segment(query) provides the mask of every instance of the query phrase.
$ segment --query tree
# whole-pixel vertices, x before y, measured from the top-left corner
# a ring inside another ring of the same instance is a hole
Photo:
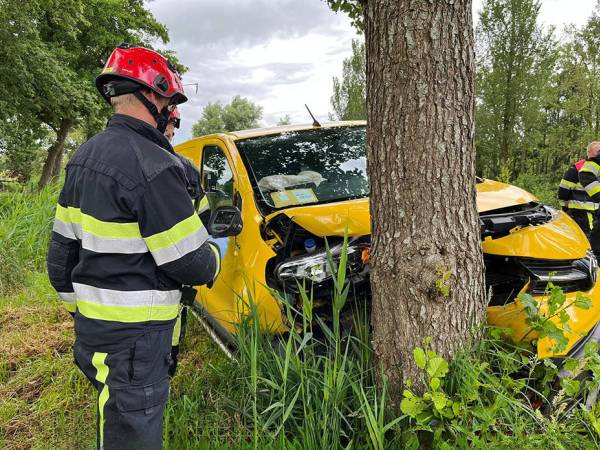
[[[38,162],[41,153],[40,146],[47,142],[50,131],[45,127],[39,125],[33,117],[19,116],[13,116],[10,120],[0,121],[0,170],[10,177],[21,183],[25,183],[29,182],[34,172],[35,166]]]
[[[220,102],[209,103],[204,107],[201,118],[192,126],[192,133],[194,137],[215,133],[240,130],[244,129],[257,128],[262,117],[263,108],[255,104],[246,98],[236,95],[229,104],[222,106]]]
[[[367,76],[368,150],[372,228],[372,269],[371,273],[373,342],[375,354],[389,382],[393,398],[399,399],[403,380],[410,379],[422,387],[420,373],[413,360],[413,349],[422,345],[425,338],[430,336],[432,348],[448,358],[471,341],[473,329],[484,320],[485,298],[483,262],[475,197],[475,159],[473,143],[474,106],[474,62],[471,0],[441,0],[433,2],[425,0],[369,0],[364,3]],[[353,6],[351,2],[330,0],[330,4],[341,3]]]
[[[366,119],[366,78],[365,52],[365,44],[358,40],[353,40],[352,45],[353,55],[343,61],[342,81],[336,77],[333,78],[333,95],[331,98],[331,102],[334,112],[333,116],[338,120],[362,120]]]
[[[544,30],[538,23],[540,4],[538,0],[487,0],[484,4],[477,30],[478,43],[477,74],[477,97],[476,138],[478,153],[478,166],[483,175],[495,177],[502,172],[518,175],[524,169],[523,163],[531,153],[542,150],[539,146],[544,127],[544,96],[555,66],[557,55],[552,29]]]
[[[39,183],[40,187],[59,174],[67,137],[71,130],[84,122],[91,123],[90,117],[107,117],[109,113],[108,107],[95,90],[94,79],[113,48],[123,41],[147,46],[156,41],[168,42],[167,28],[157,22],[141,0],[95,0],[83,2],[72,0],[59,0],[52,2],[33,0],[25,2],[14,0],[0,0],[0,60],[13,63],[0,65],[0,83],[3,87],[3,100],[13,104],[7,108],[0,108],[0,119],[7,120],[20,116],[31,117],[51,130],[54,135],[54,142],[49,147]]]
[[[280,118],[277,124],[278,126],[289,125],[291,124],[291,118],[289,114],[286,114],[286,115]]]

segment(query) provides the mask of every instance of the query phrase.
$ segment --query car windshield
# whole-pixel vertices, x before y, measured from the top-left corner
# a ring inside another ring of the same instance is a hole
[[[369,196],[366,166],[366,126],[344,127],[322,128],[290,132],[241,140],[235,142],[251,175],[256,195],[262,205],[272,210],[298,205],[324,203]]]

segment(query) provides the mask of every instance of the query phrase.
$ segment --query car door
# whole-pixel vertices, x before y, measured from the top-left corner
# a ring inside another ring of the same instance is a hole
[[[236,237],[218,238],[226,241],[226,250],[222,257],[221,273],[211,288],[203,286],[198,289],[197,299],[206,312],[229,332],[233,331],[237,316],[236,287],[237,266],[239,265]],[[200,167],[204,191],[207,197],[212,211],[221,206],[229,206],[234,204],[236,188],[236,178],[229,154],[223,142],[217,139],[209,139],[202,142],[202,148],[200,154]]]

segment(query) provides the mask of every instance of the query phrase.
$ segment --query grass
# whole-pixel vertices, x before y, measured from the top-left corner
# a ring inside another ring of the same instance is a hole
[[[534,358],[525,357],[492,336],[457,356],[435,390],[424,394],[443,396],[459,405],[456,416],[431,419],[389,407],[386,387],[378,387],[365,311],[356,310],[357,337],[343,337],[338,316],[347,303],[347,286],[341,269],[332,300],[332,323],[327,325],[312,316],[311,293],[303,293],[301,313],[288,305],[286,312],[293,331],[274,346],[271,336],[264,335],[253,320],[254,306],[247,305],[251,313],[239,331],[237,361],[229,361],[191,316],[182,350],[178,372],[172,383],[170,399],[165,413],[164,446],[166,450],[193,449],[418,449],[424,441],[432,448],[445,450],[473,448],[526,449],[600,448],[600,411],[575,411],[568,415],[543,415],[533,404],[530,393],[544,380],[544,367]],[[0,194],[0,417],[0,447],[9,450],[32,449],[93,449],[95,438],[95,391],[72,362],[72,318],[64,312],[44,273],[45,255],[57,190],[52,188],[40,193]],[[435,403],[423,397],[428,415],[435,415]]]
[[[26,286],[17,293],[0,297],[0,448],[7,450],[46,449],[73,449],[82,450],[95,448],[95,390],[73,363],[72,346],[74,339],[72,318],[64,310],[43,273],[32,273],[27,277]],[[232,384],[234,366],[220,351],[192,316],[189,321],[188,335],[184,341],[177,374],[172,383],[170,400],[165,415],[165,450],[215,448],[214,444],[237,441],[243,431],[239,415],[231,408],[232,394],[235,390]]]

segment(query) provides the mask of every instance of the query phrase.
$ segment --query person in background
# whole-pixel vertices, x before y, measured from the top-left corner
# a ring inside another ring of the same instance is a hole
[[[194,207],[201,219],[205,227],[208,227],[208,222],[210,218],[210,212],[208,200],[203,191],[201,185],[201,177],[200,173],[191,160],[181,155],[174,153],[181,161],[183,165],[186,177],[187,190],[194,204]],[[180,348],[180,344],[184,338],[186,333],[188,306],[182,303],[178,317],[173,331],[171,357],[171,364],[169,370],[169,374],[172,378],[176,372]],[[181,121],[181,117],[178,108],[174,107],[170,113],[165,132],[165,137],[172,143],[175,133],[175,129],[179,129]],[[183,296],[191,296],[186,303],[193,302],[196,292],[191,286],[186,286],[183,290]]]
[[[582,159],[571,165],[564,174],[559,186],[558,193],[558,197],[561,208],[565,212],[577,223],[587,236],[589,236],[593,225],[594,215],[597,205],[592,202],[586,191],[579,181],[579,172],[585,164],[586,160]]]
[[[578,176],[579,182],[586,192],[589,198],[588,201],[590,208],[595,208],[592,210],[594,217],[592,227],[589,238],[592,249],[597,258],[600,257],[600,220],[598,207],[600,206],[600,141],[594,141],[589,144],[587,148],[587,158],[584,164],[579,171]]]

